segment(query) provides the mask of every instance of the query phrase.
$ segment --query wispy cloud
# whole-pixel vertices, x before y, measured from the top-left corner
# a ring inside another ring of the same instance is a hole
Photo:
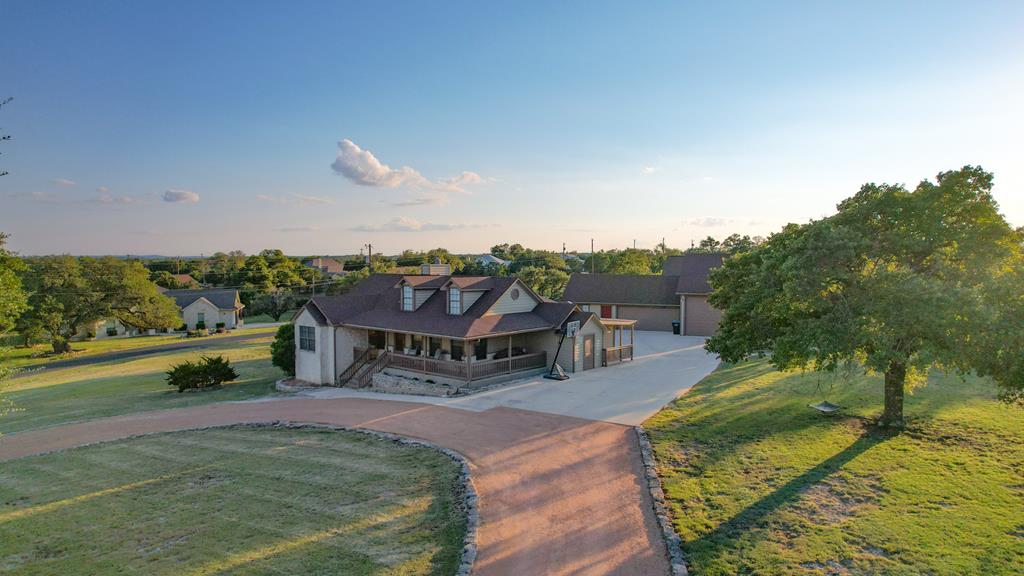
[[[314,226],[298,226],[296,227],[284,227],[276,229],[280,232],[287,233],[312,232],[318,231],[320,227]]]
[[[13,198],[26,199],[34,202],[47,203],[57,203],[61,198],[57,195],[51,192],[35,191],[28,193],[16,193],[9,196]]]
[[[138,199],[132,196],[124,195],[112,195],[108,193],[103,193],[92,200],[96,203],[107,205],[124,205],[137,203]]]
[[[438,206],[447,204],[449,200],[446,195],[437,195],[433,196],[420,196],[404,200],[390,202],[391,205],[399,207],[433,206],[434,205]]]
[[[418,171],[408,166],[393,168],[377,159],[372,152],[361,148],[350,140],[344,139],[338,143],[336,159],[331,166],[334,171],[357,185],[373,187],[427,189],[444,192],[467,192],[466,186],[482,183],[484,179],[477,173],[466,171],[454,177],[435,180],[428,179]]]
[[[685,225],[697,227],[717,227],[724,226],[736,223],[737,221],[731,218],[709,217],[701,217],[699,218],[694,218],[684,222]]]
[[[660,170],[660,168],[656,166],[650,165],[646,165],[641,168],[641,172],[646,175],[652,174]]]
[[[64,187],[72,187],[76,185],[76,182],[68,179],[60,178],[56,178],[49,181],[57,186]]]
[[[446,231],[466,229],[485,228],[494,227],[494,225],[486,224],[444,223],[424,223],[404,216],[402,217],[397,217],[383,224],[363,225],[353,227],[349,230],[359,232],[410,232],[433,231]]]
[[[279,196],[275,196],[263,194],[260,194],[255,197],[262,201],[285,205],[288,204],[300,205],[323,204],[334,204],[334,199],[324,196],[315,196],[299,194],[292,194]]]
[[[167,189],[162,193],[161,197],[165,202],[174,203],[195,203],[199,202],[200,197],[198,193],[190,190],[176,189]]]

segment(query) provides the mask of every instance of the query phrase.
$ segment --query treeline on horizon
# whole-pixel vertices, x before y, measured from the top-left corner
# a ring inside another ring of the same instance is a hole
[[[419,273],[421,264],[438,262],[449,265],[453,275],[517,276],[543,296],[559,299],[572,273],[639,274],[660,274],[668,257],[686,252],[742,252],[757,246],[764,239],[734,234],[720,241],[710,236],[686,251],[659,244],[655,249],[613,249],[587,254],[531,249],[517,244],[497,244],[488,253],[506,263],[478,263],[479,254],[455,254],[441,247],[425,251],[406,250],[396,255],[373,254],[372,260],[356,255],[334,257],[345,265],[342,273],[327,273],[306,264],[318,256],[290,257],[278,249],[266,249],[250,256],[236,250],[200,258],[144,260],[110,256],[98,257],[61,255],[21,257],[4,249],[6,235],[0,234],[0,336],[13,329],[21,345],[49,341],[57,352],[67,352],[72,338],[95,321],[112,317],[141,330],[175,328],[180,322],[173,299],[163,294],[161,289],[222,288],[238,289],[247,316],[265,315],[278,322],[311,296],[344,293],[372,273]]]

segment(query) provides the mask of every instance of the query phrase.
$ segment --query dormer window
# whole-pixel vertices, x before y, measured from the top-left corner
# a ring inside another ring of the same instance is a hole
[[[402,311],[414,311],[414,292],[413,287],[405,284],[402,288]]]
[[[450,286],[448,290],[448,300],[449,304],[448,309],[449,314],[459,315],[462,311],[462,305],[461,290],[455,286]]]

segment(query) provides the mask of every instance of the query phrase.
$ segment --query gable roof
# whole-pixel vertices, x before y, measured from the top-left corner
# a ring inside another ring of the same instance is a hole
[[[194,303],[201,298],[204,298],[219,309],[224,310],[235,310],[243,307],[239,300],[237,289],[205,289],[193,290],[183,289],[181,290],[168,290],[164,292],[164,295],[174,298],[178,306],[183,309]]]
[[[514,284],[524,286],[517,278],[428,276],[405,276],[398,274],[373,274],[358,284],[349,293],[332,296],[315,296],[310,302],[330,324],[384,330],[409,332],[462,339],[470,339],[509,333],[553,329],[560,325],[576,306],[567,302],[540,301],[530,312],[502,314],[485,314]],[[401,311],[400,289],[404,284],[411,284],[417,288],[440,287],[452,281],[486,290],[462,315],[447,314],[445,293],[431,294],[415,311]]]
[[[182,284],[198,284],[194,277],[187,273],[185,274],[171,274],[175,281]]]
[[[689,253],[678,256],[671,256],[666,260],[662,275],[678,277],[676,292],[680,294],[709,294],[712,290],[708,281],[711,270],[722,266],[726,254],[718,253]]]
[[[584,274],[572,274],[564,292],[564,299],[578,303],[625,304],[648,305],[680,305],[676,290],[679,278],[672,276],[640,275]]]
[[[344,264],[335,259],[322,257],[317,257],[303,263],[308,267],[316,268],[329,273],[336,274],[340,274],[344,272]]]

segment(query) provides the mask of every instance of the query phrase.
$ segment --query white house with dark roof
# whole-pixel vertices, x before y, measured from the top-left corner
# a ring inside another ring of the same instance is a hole
[[[716,331],[722,312],[710,306],[708,299],[711,289],[708,279],[712,270],[722,266],[724,255],[719,253],[689,253],[667,258],[661,275],[572,274],[565,290],[564,298],[580,305],[581,309],[596,312],[603,318],[633,319],[637,322],[637,330],[671,331],[673,322],[679,322],[682,335],[710,336]]]
[[[181,311],[183,323],[190,331],[202,327],[209,329],[215,329],[222,324],[225,329],[233,329],[241,326],[243,322],[241,314],[244,307],[240,300],[238,291],[234,289],[202,289],[198,290],[166,290],[165,295],[174,298]]]
[[[543,298],[517,278],[437,275],[373,274],[344,295],[312,297],[294,316],[296,348],[296,379],[323,385],[367,386],[375,374],[381,372],[451,384],[477,384],[521,373],[544,372],[555,359],[566,372],[576,372],[631,359],[635,321],[598,318],[597,314],[581,311],[575,304]]]

